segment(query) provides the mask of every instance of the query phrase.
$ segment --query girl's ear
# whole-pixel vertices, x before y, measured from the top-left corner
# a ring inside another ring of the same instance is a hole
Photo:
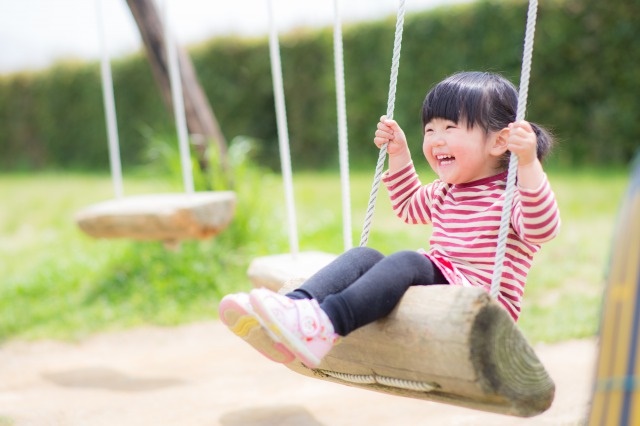
[[[498,157],[505,153],[507,151],[508,141],[510,130],[507,128],[503,128],[503,129],[494,134],[493,140],[491,142],[491,154]]]

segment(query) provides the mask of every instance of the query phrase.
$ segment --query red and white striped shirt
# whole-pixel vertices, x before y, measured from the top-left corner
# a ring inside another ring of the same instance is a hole
[[[382,180],[388,189],[393,209],[396,215],[408,224],[431,224],[433,228],[429,250],[425,253],[439,268],[452,285],[465,285],[480,286],[489,292],[493,274],[502,209],[505,198],[507,172],[464,184],[447,184],[439,180],[423,186],[412,162],[394,174],[385,173]],[[516,322],[519,316],[526,278],[532,263],[533,256],[540,248],[540,244],[556,237],[560,227],[560,216],[555,197],[546,176],[543,182],[535,191],[518,187],[514,196],[500,291],[498,299]]]

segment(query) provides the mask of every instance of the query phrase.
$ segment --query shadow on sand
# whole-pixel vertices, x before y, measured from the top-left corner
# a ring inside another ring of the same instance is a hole
[[[318,426],[322,426],[322,423],[318,422],[306,409],[300,406],[277,406],[275,407],[258,407],[231,412],[223,415],[220,419],[220,424],[224,426]]]
[[[172,378],[161,378],[137,377],[111,369],[102,367],[88,367],[86,368],[75,369],[64,371],[43,373],[42,377],[46,380],[63,387],[80,388],[91,388],[106,389],[114,391],[131,392],[137,392],[153,390],[181,385],[183,381]]]

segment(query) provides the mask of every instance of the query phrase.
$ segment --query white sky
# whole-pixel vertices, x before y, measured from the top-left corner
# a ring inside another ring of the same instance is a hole
[[[97,0],[0,0],[0,73],[45,67],[56,60],[73,58],[88,59],[99,59]],[[189,44],[222,34],[260,35],[268,32],[267,0],[168,0],[169,20],[178,43]],[[334,18],[334,0],[272,0],[276,25],[281,33],[295,27],[310,26],[331,26]],[[113,57],[141,49],[141,41],[134,21],[124,0],[102,0],[103,19],[105,23],[109,49]],[[344,23],[396,14],[398,0],[340,0],[341,16]],[[463,2],[468,0],[406,0],[407,11],[423,10],[437,5]]]

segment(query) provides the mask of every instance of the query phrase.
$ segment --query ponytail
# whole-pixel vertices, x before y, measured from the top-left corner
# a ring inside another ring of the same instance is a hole
[[[541,126],[535,123],[529,122],[536,135],[537,139],[536,153],[539,161],[542,162],[547,156],[550,152],[554,144],[553,137],[550,132]]]

